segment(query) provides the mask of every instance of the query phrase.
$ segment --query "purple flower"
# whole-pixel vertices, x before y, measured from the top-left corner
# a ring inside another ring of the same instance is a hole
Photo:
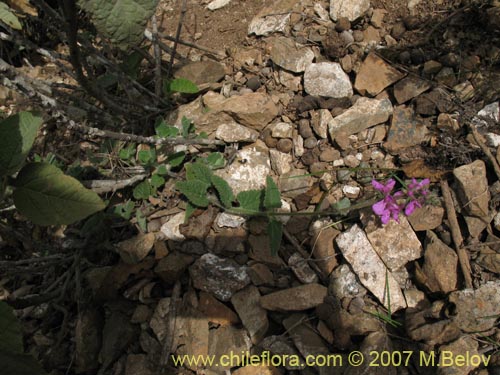
[[[389,179],[385,185],[373,179],[372,182],[372,186],[377,190],[386,195],[390,194],[390,193],[394,187],[396,182],[394,179]]]
[[[390,195],[385,195],[384,199],[372,205],[372,209],[374,213],[380,217],[383,224],[387,224],[390,220],[392,218],[399,223],[399,214],[401,210],[401,206],[397,203],[395,198]]]

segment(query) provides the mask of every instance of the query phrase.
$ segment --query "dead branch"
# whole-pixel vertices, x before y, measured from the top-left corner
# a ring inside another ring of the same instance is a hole
[[[174,58],[181,32],[183,23],[184,17],[187,11],[187,0],[182,0],[182,5],[181,12],[180,16],[174,43],[173,48],[173,53],[172,53],[167,72],[167,79],[169,79],[171,75],[174,61]]]

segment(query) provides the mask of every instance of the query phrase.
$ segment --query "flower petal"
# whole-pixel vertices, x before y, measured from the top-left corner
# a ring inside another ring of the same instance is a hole
[[[375,214],[379,216],[383,215],[385,212],[389,212],[388,211],[386,208],[386,204],[385,200],[382,200],[372,205],[372,209]]]
[[[383,192],[384,188],[384,185],[376,180],[374,179],[372,179],[372,183],[371,181],[373,187],[377,190],[381,192]]]

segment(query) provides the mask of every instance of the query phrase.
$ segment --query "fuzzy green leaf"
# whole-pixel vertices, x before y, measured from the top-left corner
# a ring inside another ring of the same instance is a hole
[[[271,219],[268,224],[268,234],[270,243],[271,253],[274,256],[276,256],[279,250],[281,244],[283,229],[283,224],[277,220]]]
[[[156,149],[152,148],[147,150],[142,150],[138,152],[138,158],[141,164],[146,165],[150,165],[156,162]]]
[[[151,184],[149,181],[143,181],[137,185],[134,189],[133,192],[133,196],[136,200],[147,199],[152,195],[153,191]]]
[[[212,184],[215,188],[218,194],[220,201],[224,207],[228,208],[232,207],[232,203],[234,199],[234,195],[232,190],[228,183],[222,178],[216,175],[212,175],[212,179],[211,180]]]
[[[280,208],[282,204],[279,190],[273,179],[269,175],[266,178],[266,184],[264,200],[264,207],[267,209]]]
[[[143,34],[148,21],[154,13],[159,0],[80,0],[79,4],[90,13],[95,26],[100,33],[109,39],[120,48],[124,50],[141,42],[143,38]]]
[[[196,206],[201,207],[208,207],[209,201],[207,195],[207,190],[210,184],[200,180],[196,180],[184,181],[180,181],[176,183],[176,187],[181,193],[185,195],[189,202]]]
[[[263,196],[263,190],[249,190],[247,191],[243,191],[237,194],[237,200],[240,205],[240,209],[247,211],[250,213],[254,213],[259,212]]]
[[[210,168],[214,169],[218,169],[224,167],[225,163],[225,160],[223,154],[219,152],[214,152],[209,155],[205,159]]]
[[[165,184],[165,179],[161,176],[158,174],[153,174],[151,178],[151,184],[154,189],[158,189],[160,187]]]
[[[166,91],[169,92],[176,92],[180,93],[193,94],[198,93],[199,89],[196,84],[191,81],[187,79],[182,78],[178,78],[172,80],[168,82],[167,83]]]
[[[179,129],[173,126],[171,126],[167,125],[164,121],[160,121],[159,123],[155,125],[155,131],[158,136],[162,138],[176,137],[179,133]]]
[[[0,20],[12,28],[16,30],[22,30],[22,26],[18,18],[12,11],[10,7],[6,4],[2,2],[0,2]]]
[[[96,193],[83,187],[81,183],[72,177],[66,175],[58,168],[52,165],[44,163],[32,163],[25,166],[20,172],[14,184],[15,189],[13,195],[14,202],[17,209],[35,224],[44,225],[54,225],[71,224],[105,208],[105,204]]]
[[[168,156],[166,160],[166,163],[170,164],[171,167],[177,167],[180,165],[181,165],[185,158],[186,154],[184,151],[180,151],[180,152],[175,153]]]
[[[18,171],[22,166],[33,144],[39,128],[43,121],[42,117],[35,115],[30,112],[20,112],[15,115],[11,116],[0,122],[0,176],[11,175]]]
[[[199,180],[204,182],[209,185],[211,184],[211,178],[213,174],[209,167],[199,162],[194,163],[186,165],[186,178],[188,181],[195,180]]]
[[[185,213],[184,223],[188,223],[189,219],[195,211],[196,211],[197,207],[193,205],[189,202],[187,202]]]

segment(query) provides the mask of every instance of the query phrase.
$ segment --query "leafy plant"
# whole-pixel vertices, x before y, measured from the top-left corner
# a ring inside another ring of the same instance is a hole
[[[71,224],[103,209],[106,205],[94,192],[83,187],[79,181],[72,177],[66,175],[58,168],[51,164],[39,162],[24,164],[27,156],[34,142],[38,130],[43,121],[41,117],[30,112],[21,112],[0,122],[0,178],[2,179],[1,200],[5,200],[6,186],[11,185],[14,189],[12,197],[16,208],[25,216],[37,225],[54,225]],[[10,177],[17,173],[16,178]]]
[[[21,30],[22,26],[18,18],[9,6],[3,2],[0,2],[0,20],[10,27],[17,30]]]
[[[201,161],[190,164],[186,164],[186,181],[180,181],[176,183],[177,189],[187,198],[190,205],[188,210],[186,210],[186,221],[196,207],[201,208],[205,208],[212,204],[230,213],[251,216],[266,216],[268,219],[268,233],[272,255],[276,255],[281,245],[283,228],[281,222],[275,218],[273,214],[277,208],[281,207],[281,197],[278,188],[271,177],[267,176],[265,189],[259,190],[252,190],[240,192],[236,197],[228,183],[222,178],[214,174],[208,166]]]

